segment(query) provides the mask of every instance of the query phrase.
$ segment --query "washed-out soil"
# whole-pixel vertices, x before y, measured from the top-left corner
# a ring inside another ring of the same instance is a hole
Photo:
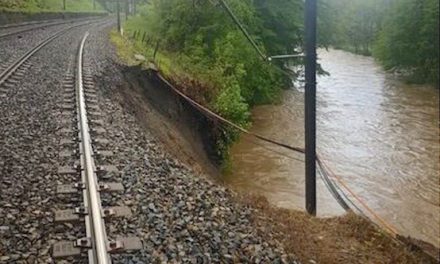
[[[339,217],[325,218],[310,217],[307,213],[293,210],[277,208],[270,205],[264,197],[249,195],[241,196],[241,202],[253,207],[263,216],[273,216],[277,219],[273,223],[273,230],[282,235],[276,238],[281,242],[287,252],[294,252],[297,258],[303,263],[387,263],[391,264],[398,263],[439,263],[439,251],[426,243],[421,244],[409,238],[393,238],[388,234],[378,228],[369,221],[351,212]]]
[[[302,212],[274,207],[270,205],[264,197],[248,194],[242,194],[238,196],[237,202],[257,209],[254,219],[260,225],[267,225],[269,217],[274,233],[281,234],[277,239],[282,243],[287,252],[293,253],[304,263],[438,263],[438,250],[420,242],[402,238],[398,240],[392,238],[368,221],[352,213],[339,217],[321,219],[312,217]],[[195,108],[176,94],[173,90],[158,79],[155,71],[144,69],[140,66],[125,66],[123,70],[125,86],[119,90],[117,97],[121,105],[133,113],[140,124],[156,136],[167,146],[169,151],[185,164],[203,175],[208,175],[218,180],[220,172],[218,156],[216,156],[214,148],[216,132],[219,128],[219,124],[203,115]],[[263,219],[260,223],[257,219]],[[422,248],[429,253],[424,252]]]
[[[216,139],[215,135],[219,129],[219,124],[205,116],[195,109],[187,102],[171,91],[171,88],[161,82],[154,71],[144,69],[140,65],[136,66],[126,66],[121,69],[124,79],[125,86],[115,96],[122,106],[132,112],[137,118],[140,124],[147,130],[154,134],[168,149],[174,156],[197,172],[213,176],[218,179],[220,172],[219,168],[221,161],[215,150],[215,143]]]

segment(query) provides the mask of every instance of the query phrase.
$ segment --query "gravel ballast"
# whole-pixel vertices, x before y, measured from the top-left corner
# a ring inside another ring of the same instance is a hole
[[[19,33],[4,37],[0,37],[0,67],[8,65],[23,55],[26,51],[35,46],[45,39],[59,31],[67,28],[72,26],[84,23],[88,20],[94,20],[97,18],[89,18],[81,20],[69,20],[69,23],[65,23],[65,21],[59,21],[65,24],[58,25],[52,24],[44,27],[40,27],[40,25],[36,25],[10,29],[4,29],[0,30],[0,36],[4,34],[33,27],[39,27],[32,30]]]
[[[116,57],[114,47],[107,41],[108,29],[92,36],[94,44],[89,41],[86,46],[86,54],[95,54],[86,58],[94,72],[98,89],[100,93],[100,106],[105,116],[105,124],[114,156],[113,163],[120,168],[122,180],[126,190],[119,204],[131,207],[134,215],[125,221],[112,222],[110,230],[112,235],[133,234],[141,238],[144,244],[144,250],[114,258],[116,263],[163,262],[180,263],[294,263],[294,256],[287,254],[277,241],[273,239],[270,226],[257,226],[252,222],[254,209],[240,205],[234,193],[201,175],[197,175],[174,158],[167,154],[165,147],[158,143],[153,136],[142,128],[133,114],[129,113],[111,98],[118,94],[118,89],[124,89],[123,77],[121,73],[123,66]]]
[[[56,174],[59,166],[72,165],[76,160],[60,158],[59,153],[62,149],[58,143],[66,136],[61,131],[63,124],[60,114],[62,81],[67,72],[73,70],[74,60],[79,41],[87,28],[91,33],[86,43],[84,61],[94,77],[98,103],[102,116],[103,126],[106,130],[102,137],[109,140],[109,145],[94,147],[111,151],[115,154],[97,163],[101,165],[112,164],[118,167],[120,174],[112,176],[111,180],[122,182],[126,190],[122,193],[102,196],[103,204],[111,206],[128,206],[134,214],[128,218],[113,219],[107,222],[107,232],[111,239],[121,235],[139,236],[143,243],[143,250],[113,256],[114,263],[296,263],[295,257],[284,250],[280,243],[276,241],[268,218],[267,225],[255,224],[255,209],[240,204],[235,194],[226,188],[213,182],[202,175],[198,175],[166,152],[166,147],[160,144],[150,132],[144,130],[134,115],[122,107],[115,99],[119,89],[124,89],[125,82],[122,73],[124,67],[116,57],[116,53],[108,38],[111,26],[101,25],[96,27],[81,27],[59,38],[41,51],[31,60],[32,66],[16,86],[7,92],[5,97],[0,97],[1,120],[0,135],[1,168],[0,187],[0,263],[49,263],[53,261],[50,255],[50,247],[56,240],[73,238],[84,235],[83,226],[62,225],[53,223],[54,209],[72,208],[80,204],[80,195],[65,197],[56,195],[56,185],[74,180]],[[69,259],[65,263],[87,263],[85,258]]]
[[[69,198],[64,198],[56,195],[56,188],[58,184],[66,182],[65,178],[57,174],[58,167],[62,165],[64,161],[59,157],[59,153],[62,149],[59,145],[60,140],[66,136],[61,133],[62,126],[60,112],[62,83],[65,73],[72,69],[80,38],[89,26],[84,26],[73,30],[66,34],[56,39],[30,58],[28,62],[31,66],[27,69],[22,77],[12,76],[16,83],[10,85],[8,80],[1,86],[2,94],[0,98],[0,124],[0,169],[0,263],[47,263],[52,261],[51,254],[51,245],[61,239],[73,239],[84,234],[82,226],[71,228],[71,225],[60,225],[53,222],[54,210],[70,208],[77,206],[79,202]]]

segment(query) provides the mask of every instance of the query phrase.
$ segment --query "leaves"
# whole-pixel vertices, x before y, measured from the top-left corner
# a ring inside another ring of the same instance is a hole
[[[432,82],[438,85],[439,79],[439,0],[320,0],[319,21],[319,42],[324,45],[330,45],[357,53],[368,55],[372,53],[383,65],[385,69],[394,69],[411,74],[414,81],[423,82]]]
[[[439,0],[401,0],[393,3],[390,8],[389,16],[384,21],[383,27],[379,34],[376,42],[374,46],[374,56],[379,59],[386,69],[394,69],[411,73],[412,81],[423,82],[432,82],[438,85],[439,81]]]
[[[275,69],[275,65],[262,60],[257,52],[217,0],[184,1],[180,0],[152,0],[145,7],[141,8],[141,15],[133,19],[137,25],[142,25],[148,36],[154,39],[161,39],[161,54],[173,54],[171,61],[184,71],[185,79],[193,79],[213,89],[207,89],[211,94],[196,95],[214,110],[224,117],[240,125],[245,126],[250,123],[250,106],[259,103],[268,103],[278,97],[279,92],[283,87],[283,76]],[[268,55],[291,54],[297,48],[302,48],[302,0],[225,0],[243,25],[255,41],[261,51]],[[219,138],[217,147],[223,159],[227,159],[228,148],[237,136],[236,131],[226,130]]]

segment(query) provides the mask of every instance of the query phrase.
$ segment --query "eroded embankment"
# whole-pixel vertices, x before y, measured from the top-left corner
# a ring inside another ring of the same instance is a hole
[[[169,151],[182,161],[197,171],[206,173],[210,175],[218,175],[219,171],[218,166],[220,162],[219,158],[215,151],[215,135],[219,125],[214,121],[203,115],[195,109],[187,102],[173,93],[169,87],[163,83],[157,77],[153,71],[146,71],[140,66],[123,67],[123,72],[125,87],[119,90],[118,99],[122,105],[136,115],[140,123],[144,128],[149,130],[163,143],[169,147]]]
[[[257,209],[255,219],[266,219],[259,224],[268,225],[267,218],[271,219],[270,224],[275,233],[282,234],[277,238],[289,252],[294,253],[305,263],[312,261],[320,263],[437,263],[425,254],[417,247],[404,244],[394,240],[367,221],[352,213],[341,217],[323,219],[313,218],[302,212],[275,208],[269,205],[264,198],[243,194],[237,198],[236,202]],[[219,124],[200,113],[197,109],[174,93],[172,89],[159,80],[154,70],[143,70],[140,66],[126,66],[123,71],[126,85],[119,90],[118,99],[123,106],[135,114],[139,122],[147,129],[158,137],[178,159],[199,171],[204,172],[209,175],[217,175],[219,171],[215,161],[211,161],[214,141],[212,133],[218,129]]]

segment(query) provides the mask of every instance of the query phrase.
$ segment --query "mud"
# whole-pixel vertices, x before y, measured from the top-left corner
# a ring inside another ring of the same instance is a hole
[[[127,109],[133,113],[146,131],[155,135],[161,142],[167,146],[169,151],[185,164],[202,175],[214,176],[217,180],[221,180],[218,157],[213,152],[214,140],[213,136],[219,128],[217,124],[208,119],[192,106],[173,92],[171,88],[160,81],[153,71],[147,71],[138,66],[121,66],[124,78],[123,85],[115,96],[123,108]],[[386,239],[377,245],[378,249],[384,246],[393,248],[376,255],[377,260],[387,260],[383,262],[392,263],[396,259],[405,263],[417,263],[421,261],[425,263],[435,263],[438,259],[435,252],[439,250],[428,244],[408,238],[398,237],[401,242],[400,246],[391,240]],[[277,214],[281,212],[291,212],[287,214],[298,214],[298,212],[270,207],[272,211],[268,215]],[[335,255],[317,254],[313,258],[319,258],[335,257]],[[317,221],[336,221],[340,218],[331,218]],[[369,255],[365,260],[358,260],[357,264],[368,262]],[[338,257],[348,258],[345,254],[339,254]],[[302,251],[295,246],[293,252]],[[342,224],[341,229],[347,228],[347,224]],[[310,258],[308,250],[305,259]],[[360,239],[360,241],[369,240],[366,238]],[[381,233],[370,225],[377,233]],[[358,252],[365,250],[357,248]]]
[[[218,129],[218,124],[208,119],[195,109],[187,102],[174,93],[169,87],[158,79],[154,71],[148,71],[141,68],[141,66],[121,66],[124,78],[124,87],[120,87],[116,96],[122,106],[135,114],[138,120],[145,129],[156,136],[161,142],[167,146],[169,150],[174,156],[200,174],[211,175],[219,179],[220,173],[219,169],[220,159],[214,150],[215,140],[213,136]]]

